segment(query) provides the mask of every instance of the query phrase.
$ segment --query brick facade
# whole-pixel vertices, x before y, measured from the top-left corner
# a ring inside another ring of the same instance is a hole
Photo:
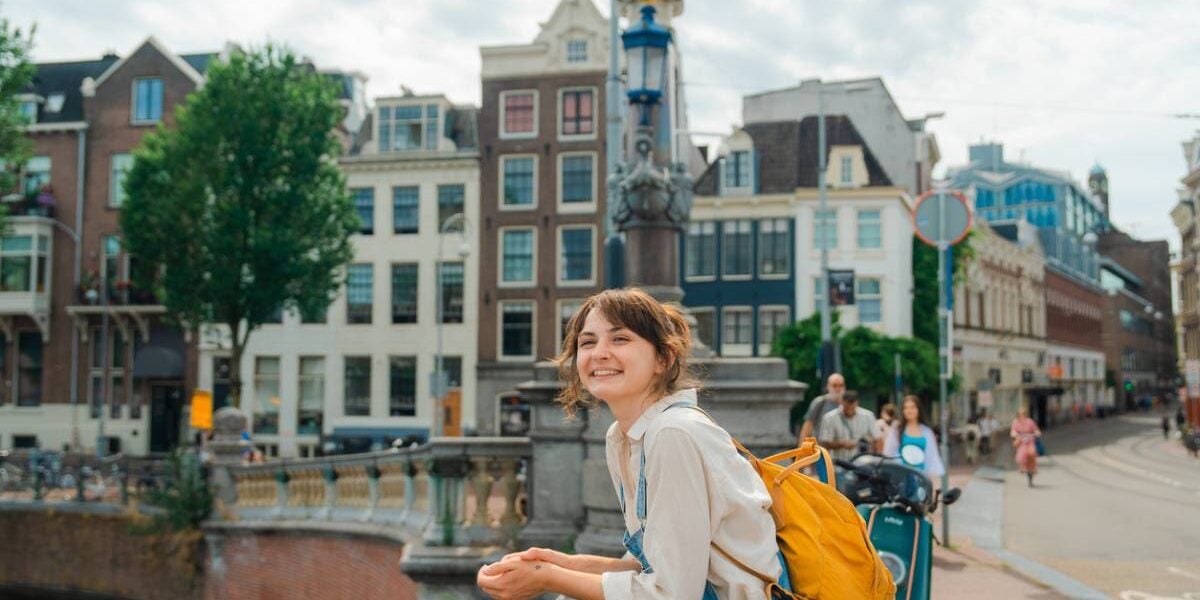
[[[1100,290],[1082,283],[1051,268],[1047,268],[1045,274],[1046,312],[1046,339],[1048,343],[1063,344],[1101,351],[1104,347],[1101,336],[1104,306],[1104,296]]]

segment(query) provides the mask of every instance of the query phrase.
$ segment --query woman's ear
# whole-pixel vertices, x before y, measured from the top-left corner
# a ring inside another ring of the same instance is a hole
[[[661,375],[667,372],[670,366],[675,362],[675,358],[673,352],[665,352],[658,357],[654,373],[657,375]]]

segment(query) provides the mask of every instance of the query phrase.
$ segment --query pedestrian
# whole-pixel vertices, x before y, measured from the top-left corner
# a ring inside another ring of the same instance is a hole
[[[963,446],[965,451],[966,458],[969,464],[975,465],[978,459],[981,434],[980,428],[977,422],[972,421],[967,423],[962,429],[961,432],[964,442]]]
[[[1167,414],[1164,413],[1161,418],[1161,427],[1163,434],[1164,439],[1168,439],[1170,431],[1170,420]]]
[[[800,429],[799,444],[809,437],[821,439],[820,431],[823,416],[841,407],[842,396],[845,390],[845,379],[840,373],[833,373],[828,377],[825,394],[814,399],[806,412],[804,423]]]
[[[857,393],[851,390],[843,393],[840,409],[826,413],[821,422],[819,443],[830,451],[835,459],[849,460],[861,452],[869,451],[875,447],[875,416],[871,411],[859,407]]]
[[[1175,419],[1176,429],[1181,432],[1183,432],[1185,423],[1186,423],[1186,418],[1183,406],[1182,405],[1178,406],[1175,415]]]
[[[1041,436],[1041,432],[1034,420],[1029,417],[1026,408],[1020,407],[1010,429],[1010,435],[1013,446],[1016,450],[1015,458],[1020,472],[1026,475],[1029,487],[1033,487],[1033,479],[1037,472],[1037,439]]]
[[[569,554],[539,547],[512,554],[481,568],[476,579],[480,588],[493,598],[530,598],[548,592],[583,599],[618,598],[718,598],[727,598],[766,599],[763,581],[732,562],[728,556],[769,577],[779,578],[783,572],[767,489],[751,465],[735,449],[728,433],[690,405],[696,405],[696,383],[687,369],[692,339],[686,319],[678,309],[661,303],[638,289],[606,290],[588,298],[568,323],[562,352],[555,358],[565,385],[558,398],[568,416],[598,400],[608,405],[615,421],[606,433],[606,463],[623,515],[625,556],[621,558]]]
[[[914,395],[908,395],[903,399],[901,413],[902,417],[889,431],[884,440],[884,455],[889,457],[898,456],[903,463],[921,470],[932,478],[942,476],[945,471],[933,430],[926,423],[919,398]]]
[[[880,409],[880,415],[876,422],[876,428],[875,432],[876,440],[874,451],[878,453],[883,453],[883,439],[892,426],[895,420],[895,406],[891,403],[885,403]]]
[[[1000,428],[999,423],[986,408],[981,410],[978,421],[980,436],[980,451],[984,456],[991,455],[993,436]]]

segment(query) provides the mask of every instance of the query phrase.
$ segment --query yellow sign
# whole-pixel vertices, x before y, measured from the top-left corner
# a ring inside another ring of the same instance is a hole
[[[190,423],[192,428],[203,430],[208,430],[212,429],[212,415],[213,411],[212,396],[211,392],[204,390],[195,390],[191,400],[191,412]]]

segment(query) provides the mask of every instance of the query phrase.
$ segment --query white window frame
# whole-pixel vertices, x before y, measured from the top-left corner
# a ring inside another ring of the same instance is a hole
[[[591,223],[584,225],[563,225],[556,228],[556,279],[558,287],[591,287],[596,285],[597,275],[597,227]],[[565,261],[563,237],[564,232],[569,230],[590,230],[592,238],[591,249],[591,277],[586,280],[564,280],[565,268]]]
[[[885,324],[886,312],[886,307],[884,301],[885,293],[885,284],[884,277],[880,276],[856,276],[855,285],[855,302],[856,316],[859,325],[870,327],[881,327]],[[871,322],[864,322],[861,315],[861,302],[864,298],[868,298],[872,300],[877,300],[879,304],[879,320]],[[864,296],[860,290],[861,283],[868,280],[878,282],[879,290],[877,295]]]
[[[882,250],[885,246],[884,239],[883,214],[883,210],[878,208],[862,208],[855,211],[855,244],[857,249],[872,252],[877,252]],[[871,213],[871,212],[879,214],[875,224],[878,230],[879,245],[875,247],[866,247],[862,246],[862,237],[863,213]]]
[[[836,208],[829,208],[824,211],[832,214],[831,218],[826,221],[831,230],[833,240],[822,240],[820,233],[822,225],[820,215],[822,211],[818,208],[814,208],[811,213],[812,223],[812,251],[820,252],[823,243],[834,242],[827,247],[830,252],[836,251],[840,248],[839,223],[840,211]]]
[[[498,228],[497,245],[498,266],[497,273],[497,285],[501,288],[523,288],[536,287],[538,262],[538,228],[534,226],[508,226]],[[513,282],[504,280],[504,236],[507,231],[529,231],[533,232],[532,241],[532,254],[531,279]]]
[[[712,306],[705,306],[703,307],[688,307],[688,311],[699,321],[699,314],[708,314],[712,320],[713,326],[711,334],[713,339],[700,341],[707,344],[709,348],[715,351],[717,349],[714,347],[717,330],[716,309]],[[699,331],[695,332],[696,339],[699,339]]]
[[[579,214],[594,213],[597,208],[598,184],[598,153],[591,151],[581,151],[577,152],[559,152],[556,162],[557,209],[559,213],[568,214]],[[568,203],[564,201],[564,175],[563,170],[565,158],[591,157],[592,177],[591,202],[583,203]]]
[[[565,46],[565,58],[568,63],[584,63],[588,62],[588,54],[589,39],[571,38],[566,41]],[[577,55],[572,54],[572,44],[582,44],[583,52],[582,57],[578,59]]]
[[[729,149],[729,153],[722,158],[721,171],[720,175],[721,183],[721,195],[730,195],[741,196],[753,194],[755,183],[755,153],[753,147],[738,147]],[[728,165],[735,160],[735,154],[744,152],[747,156],[748,160],[745,185],[731,185],[726,176]]]
[[[721,280],[728,281],[747,281],[753,279],[756,269],[756,256],[754,219],[732,219],[722,221],[720,236],[720,258],[719,271]],[[728,226],[735,226],[741,223],[745,223],[750,227],[745,233],[749,241],[749,269],[746,273],[728,274],[726,267],[729,263],[726,242],[729,233]]]
[[[756,219],[758,224],[756,238],[753,269],[759,278],[765,280],[783,280],[789,277],[794,267],[794,246],[791,242],[791,219],[784,217],[772,217]],[[784,246],[787,256],[786,268],[781,272],[773,273],[767,273],[762,269],[764,224],[771,223],[772,233],[779,233],[773,230],[777,224],[781,224],[784,228],[783,234],[785,239]]]
[[[759,337],[758,344],[758,356],[769,356],[771,349],[773,340],[768,340],[764,342],[762,335],[763,316],[764,312],[782,312],[785,317],[785,323],[784,327],[791,323],[791,310],[790,306],[784,305],[760,305],[757,310],[757,318],[754,323],[756,331]]]
[[[537,315],[538,303],[534,300],[502,300],[497,302],[497,340],[496,355],[498,361],[505,361],[518,362],[534,360],[537,352],[537,330],[538,324]],[[503,352],[504,332],[504,307],[511,304],[529,304],[531,308],[531,354],[522,356],[506,355]]]
[[[133,157],[131,153],[114,153],[110,155],[109,186],[108,207],[113,208],[120,208],[127,198],[117,198],[122,194],[118,188],[117,167],[117,162],[124,157],[128,157],[128,163],[124,171],[125,175],[133,165]]]
[[[555,328],[556,354],[561,353],[563,349],[564,321],[563,323],[562,314],[564,306],[570,304],[576,305],[576,312],[586,300],[586,298],[559,298],[555,304]]]
[[[600,125],[598,88],[594,86],[576,86],[560,88],[557,92],[556,107],[556,132],[559,141],[577,141],[596,140],[597,132]],[[563,134],[563,103],[566,92],[590,91],[592,95],[592,134]]]
[[[754,309],[750,306],[738,305],[722,307],[720,324],[721,340],[720,355],[728,357],[752,357],[754,329]],[[745,313],[749,321],[749,331],[750,341],[746,343],[732,343],[727,341],[725,333],[728,321],[731,313]]]
[[[539,90],[532,88],[526,89],[518,89],[501,91],[499,95],[499,104],[498,109],[499,115],[498,130],[500,139],[528,139],[538,137],[539,131]],[[523,95],[526,94],[532,94],[533,98],[533,131],[512,133],[506,131],[506,97],[513,95]]]
[[[539,174],[539,156],[535,153],[524,153],[520,154],[504,154],[499,157],[497,176],[498,180],[497,201],[499,211],[533,211],[537,209],[539,202],[538,178]],[[506,205],[504,199],[505,181],[505,166],[508,161],[516,159],[531,159],[533,167],[532,172],[532,203],[527,205]]]
[[[426,135],[429,130],[430,121],[433,121],[435,132],[441,132],[445,109],[438,103],[427,100],[416,102],[401,102],[393,104],[386,104],[376,107],[373,114],[375,122],[374,132],[377,150],[381,153],[431,151],[436,150],[441,140],[441,134],[434,136],[432,149]],[[395,148],[395,125],[397,121],[395,117],[395,111],[399,108],[410,108],[414,106],[420,108],[420,129],[421,143],[415,148]],[[388,138],[388,147],[378,146],[382,138],[380,131],[384,124],[378,113],[380,108],[388,108],[392,116],[388,120],[387,125],[391,128]],[[438,112],[437,116],[431,119],[428,115],[428,109],[431,105],[436,107]]]
[[[854,182],[853,174],[853,157],[849,155],[844,154],[839,157],[839,187],[848,187],[853,186]]]
[[[719,273],[719,266],[717,258],[717,250],[721,242],[721,237],[717,230],[717,221],[709,219],[707,220],[693,220],[689,221],[684,231],[682,232],[685,250],[689,252],[690,258],[690,251],[688,248],[688,241],[690,234],[690,230],[694,225],[701,229],[701,234],[704,234],[703,230],[706,225],[712,228],[711,235],[713,239],[713,275],[689,275],[687,261],[685,260],[683,266],[683,273],[685,281],[690,282],[708,282],[715,281]]]
[[[148,76],[144,77],[136,77],[131,81],[130,94],[130,124],[137,126],[155,125],[161,122],[167,112],[165,96],[166,94],[166,88],[164,78],[160,76]],[[146,80],[159,80],[162,85],[161,113],[158,120],[141,120],[137,119],[137,88],[138,82]]]

